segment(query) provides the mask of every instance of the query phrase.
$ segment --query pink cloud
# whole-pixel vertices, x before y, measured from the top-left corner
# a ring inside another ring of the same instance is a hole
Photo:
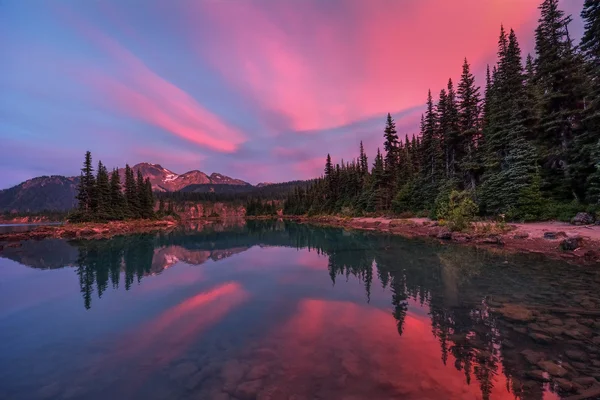
[[[316,177],[322,175],[325,162],[325,157],[315,157],[296,163],[291,168],[296,172],[300,173],[304,176]]]
[[[160,128],[194,144],[217,151],[229,153],[236,151],[239,145],[245,141],[245,135],[236,128],[228,124],[202,106],[189,94],[153,71],[138,58],[115,40],[77,18],[69,10],[61,9],[61,14],[65,16],[79,32],[107,54],[114,61],[116,73],[112,76],[91,66],[78,73],[85,83],[102,94],[105,101],[105,106]]]
[[[201,13],[209,16],[219,41],[199,48],[200,56],[209,60],[228,82],[259,106],[264,124],[280,131],[282,126],[273,126],[274,121],[285,121],[289,130],[311,132],[343,126],[363,119],[422,105],[429,87],[435,92],[446,84],[448,77],[458,79],[463,59],[466,55],[474,66],[489,62],[490,49],[494,49],[501,23],[516,29],[537,18],[539,0],[461,0],[457,1],[431,0],[417,2],[345,1],[336,14],[324,14],[322,3],[313,2],[289,3],[272,3],[268,11],[254,2],[197,2],[188,14],[192,18]],[[532,37],[532,31],[520,34]]]

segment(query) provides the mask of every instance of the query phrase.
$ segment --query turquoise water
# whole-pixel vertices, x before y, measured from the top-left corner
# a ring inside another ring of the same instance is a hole
[[[496,255],[484,251],[378,234],[319,228],[284,222],[250,222],[232,226],[189,227],[168,233],[138,235],[107,240],[69,241],[54,239],[24,242],[21,247],[5,247],[0,254],[0,399],[472,399],[561,399],[595,386],[600,378],[600,275],[597,268],[576,267],[540,257]],[[495,310],[525,310],[525,316]]]

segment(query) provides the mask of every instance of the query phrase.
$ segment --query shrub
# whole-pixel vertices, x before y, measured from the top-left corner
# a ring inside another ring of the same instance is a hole
[[[448,228],[453,231],[462,231],[468,227],[474,219],[478,212],[478,207],[471,198],[469,192],[463,191],[461,192],[454,190],[449,193],[448,202],[439,201],[437,208],[437,215],[446,221]]]

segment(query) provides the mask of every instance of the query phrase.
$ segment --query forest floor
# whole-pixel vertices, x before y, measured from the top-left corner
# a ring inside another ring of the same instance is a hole
[[[382,217],[375,218],[314,217],[316,218],[301,218],[299,222],[312,223],[325,226],[336,226],[352,229],[385,232],[411,238],[418,237],[424,237],[433,238],[442,242],[453,242],[468,245],[487,248],[495,252],[528,252],[544,254],[552,258],[566,260],[573,263],[587,265],[600,265],[600,226],[576,226],[561,222],[509,223],[502,225],[491,222],[479,222],[463,232],[451,232],[445,227],[426,218],[391,219]]]

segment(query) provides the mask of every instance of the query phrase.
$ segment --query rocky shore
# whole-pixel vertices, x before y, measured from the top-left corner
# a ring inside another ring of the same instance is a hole
[[[422,218],[397,219],[385,218],[347,218],[327,216],[325,217],[302,217],[293,219],[301,223],[309,223],[322,226],[333,226],[351,229],[375,231],[401,235],[410,238],[422,237],[429,238],[443,242],[451,242],[474,246],[487,248],[493,251],[524,252],[541,253],[553,258],[563,259],[577,264],[588,265],[600,264],[600,226],[576,226],[557,222],[539,223],[507,224],[503,226],[491,223],[476,223],[469,229],[463,232],[452,232],[437,222]]]

